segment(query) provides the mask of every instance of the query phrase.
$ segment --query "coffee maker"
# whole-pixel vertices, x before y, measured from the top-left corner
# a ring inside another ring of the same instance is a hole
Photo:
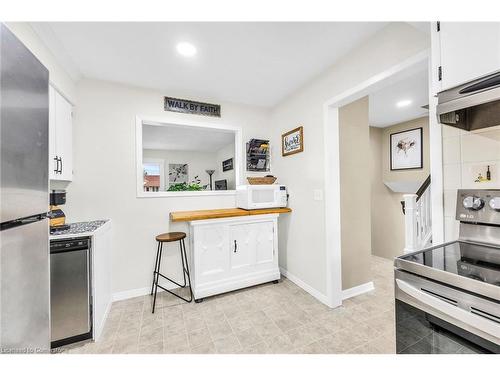
[[[69,229],[69,225],[65,224],[65,214],[58,206],[66,203],[66,190],[52,190],[50,194],[50,210],[48,216],[50,220],[50,233],[52,234]]]

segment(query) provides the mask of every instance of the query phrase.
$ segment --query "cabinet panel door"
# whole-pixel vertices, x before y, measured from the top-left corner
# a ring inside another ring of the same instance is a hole
[[[228,270],[229,257],[228,254],[228,240],[227,227],[223,225],[210,225],[196,228],[195,229],[194,237],[195,241],[194,245],[195,269],[195,278],[197,283],[201,283],[218,280],[225,276]]]
[[[274,222],[264,222],[262,223],[257,223],[255,229],[254,237],[256,240],[256,264],[274,263]]]
[[[59,174],[56,174],[57,168],[56,155],[57,157],[56,144],[56,122],[55,115],[56,117],[56,112],[55,108],[56,104],[55,102],[56,98],[55,99],[56,92],[53,87],[49,85],[49,179],[57,179]]]
[[[442,75],[442,89],[444,90],[464,83],[468,81],[493,72],[500,69],[500,22],[441,22],[440,29],[440,40]]]
[[[240,270],[254,265],[256,261],[256,241],[254,228],[256,225],[255,223],[249,224],[244,224],[230,225],[230,243],[229,245],[231,257],[231,271]]]
[[[72,106],[66,99],[56,92],[55,97],[55,112],[56,130],[55,134],[56,142],[56,151],[61,160],[62,164],[60,168],[62,170],[57,179],[69,181],[72,180],[73,159],[72,156]]]

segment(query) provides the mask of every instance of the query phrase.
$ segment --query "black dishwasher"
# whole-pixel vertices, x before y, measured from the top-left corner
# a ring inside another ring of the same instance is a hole
[[[91,302],[92,302],[90,279],[91,264],[90,259],[91,239],[87,237],[59,240],[50,240],[50,275],[51,307],[51,347],[53,348],[92,338]]]

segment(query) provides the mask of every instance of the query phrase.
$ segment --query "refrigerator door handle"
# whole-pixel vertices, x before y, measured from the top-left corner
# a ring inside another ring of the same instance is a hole
[[[0,224],[0,231],[3,231],[9,229],[14,228],[44,220],[48,217],[48,213],[42,213],[28,217],[18,219],[3,223]]]

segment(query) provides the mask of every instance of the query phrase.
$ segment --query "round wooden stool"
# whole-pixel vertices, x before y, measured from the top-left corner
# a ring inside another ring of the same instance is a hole
[[[181,299],[186,302],[191,303],[193,296],[191,285],[189,269],[184,240],[187,235],[183,232],[170,232],[168,233],[164,233],[156,236],[156,240],[158,243],[156,258],[155,263],[155,268],[153,274],[153,280],[151,294],[152,296],[154,294],[152,313],[154,313],[157,293],[157,289],[159,288]],[[161,260],[163,248],[163,243],[175,242],[179,241],[182,264],[183,272],[184,284],[182,285],[162,274],[160,271]],[[182,288],[189,286],[190,294],[190,298],[187,299],[159,285],[159,278],[160,276],[169,281]]]

